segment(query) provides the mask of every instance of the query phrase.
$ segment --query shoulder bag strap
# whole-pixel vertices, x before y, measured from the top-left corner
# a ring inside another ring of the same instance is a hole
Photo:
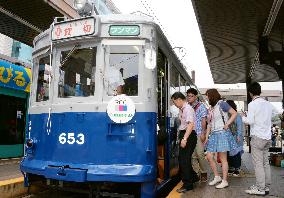
[[[220,106],[220,103],[219,105],[219,110],[224,124],[225,125],[224,115],[222,110]]]

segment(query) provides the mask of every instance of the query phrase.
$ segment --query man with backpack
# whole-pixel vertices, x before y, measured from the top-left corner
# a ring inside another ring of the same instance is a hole
[[[191,88],[187,90],[187,99],[189,104],[191,105],[195,112],[195,128],[197,136],[197,142],[196,147],[192,156],[194,161],[198,161],[199,166],[200,170],[200,176],[201,182],[207,182],[207,162],[205,159],[204,149],[203,142],[205,138],[206,130],[206,121],[208,113],[206,106],[202,103],[198,101],[198,96],[197,98],[198,93],[196,89],[192,88]]]

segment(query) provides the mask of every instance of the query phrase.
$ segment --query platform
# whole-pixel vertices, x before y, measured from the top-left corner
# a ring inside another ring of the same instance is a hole
[[[213,186],[209,186],[208,183],[201,183],[195,184],[195,188],[191,191],[186,192],[181,194],[176,192],[176,189],[180,188],[182,184],[182,181],[175,187],[167,197],[168,198],[184,198],[188,197],[193,198],[209,198],[207,197],[214,198],[236,198],[240,197],[245,198],[254,198],[260,196],[255,196],[249,195],[244,192],[247,188],[255,183],[255,178],[253,166],[251,156],[252,155],[248,153],[244,153],[242,157],[242,172],[240,177],[229,177],[229,187],[222,189],[217,189]],[[270,194],[264,197],[275,198],[284,198],[284,168],[276,167],[271,165],[272,184],[270,188]],[[214,178],[213,177],[213,173],[211,171],[210,175],[210,179]]]
[[[13,159],[1,159],[0,162],[0,197],[3,198],[18,197],[18,196],[26,193],[28,189],[24,187],[23,180],[23,176],[19,168],[20,158],[15,158]]]

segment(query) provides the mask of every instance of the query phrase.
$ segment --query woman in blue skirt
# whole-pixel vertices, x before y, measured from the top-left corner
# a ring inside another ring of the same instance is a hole
[[[208,89],[206,92],[207,101],[208,100],[211,107],[210,107],[208,119],[208,125],[205,143],[207,144],[207,159],[214,174],[214,179],[208,184],[212,186],[216,184],[216,188],[219,189],[227,187],[228,185],[227,176],[228,178],[228,169],[227,152],[233,150],[237,147],[236,142],[233,137],[229,129],[230,124],[232,124],[236,118],[237,113],[231,106],[221,99],[220,95],[216,89]],[[220,176],[217,170],[216,163],[214,159],[214,153],[218,154],[220,158],[222,166],[223,180]],[[228,113],[230,113],[230,119]]]

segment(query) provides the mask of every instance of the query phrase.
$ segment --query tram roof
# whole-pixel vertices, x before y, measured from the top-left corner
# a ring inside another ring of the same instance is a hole
[[[271,67],[267,65],[258,63],[258,59],[255,58],[259,48],[259,38],[264,35],[267,30],[266,24],[272,11],[276,12],[277,6],[273,0],[220,0],[216,1],[200,0],[192,0],[193,5],[201,33],[213,79],[215,83],[222,83],[226,84],[235,83],[242,83],[247,81],[248,77],[251,76],[253,80],[264,82],[272,82],[280,80],[275,70]],[[284,9],[282,5],[276,17],[277,17],[271,30],[268,35],[271,39],[269,45],[270,49],[281,49],[283,33],[280,33],[284,26],[281,22],[284,16]],[[255,59],[257,64],[252,66]],[[249,75],[250,71],[254,75]]]

